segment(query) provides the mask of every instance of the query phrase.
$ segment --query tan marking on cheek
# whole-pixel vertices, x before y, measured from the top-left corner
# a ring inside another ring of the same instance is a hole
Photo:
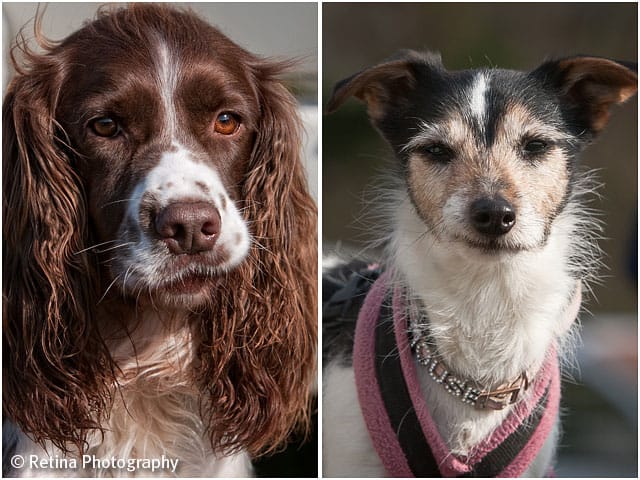
[[[566,166],[567,159],[560,149],[556,148],[543,157],[534,165],[528,166],[530,170],[521,176],[521,185],[520,189],[522,194],[531,204],[535,210],[544,218],[547,224],[558,212],[558,210],[565,196],[569,179],[569,175]]]
[[[507,171],[499,178],[498,184],[500,189],[499,194],[507,201],[517,209],[519,203],[521,199],[520,192],[517,187],[517,181],[515,180],[511,171]]]
[[[418,155],[414,155],[409,158],[408,167],[408,177],[407,179],[412,199],[415,204],[422,219],[432,228],[440,224],[442,217],[442,209],[447,198],[447,179],[446,166],[430,165],[428,160],[423,159]]]
[[[513,203],[517,208],[525,203],[542,218],[549,221],[554,217],[565,196],[568,182],[567,159],[560,147],[552,147],[550,151],[536,159],[523,158],[521,151],[523,140],[527,138],[540,138],[547,141],[557,141],[564,138],[565,134],[549,125],[544,124],[528,111],[525,106],[518,104],[511,104],[506,110],[502,120],[496,131],[496,140],[492,149],[492,161],[501,172],[500,177],[507,186],[505,198]]]

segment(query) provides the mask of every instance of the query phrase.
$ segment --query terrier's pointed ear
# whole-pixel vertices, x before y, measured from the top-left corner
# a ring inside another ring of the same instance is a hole
[[[579,114],[581,119],[592,132],[596,134],[604,128],[609,118],[611,107],[627,100],[637,92],[637,64],[626,62],[619,62],[603,58],[584,56],[578,56],[547,62],[532,73],[547,82],[551,81],[560,91],[565,99]]]
[[[379,119],[384,115],[386,105],[390,105],[395,100],[415,88],[417,71],[420,66],[430,66],[442,68],[440,56],[436,54],[422,53],[410,50],[406,50],[382,63],[366,69],[337,83],[327,106],[328,113],[335,112],[351,95],[367,103],[369,116],[374,120]]]

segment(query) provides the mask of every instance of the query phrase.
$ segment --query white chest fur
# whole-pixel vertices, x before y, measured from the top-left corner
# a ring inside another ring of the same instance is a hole
[[[577,256],[571,241],[580,225],[579,218],[573,217],[571,204],[555,222],[547,243],[538,250],[490,258],[481,253],[465,250],[464,246],[439,244],[428,232],[407,199],[394,210],[395,232],[389,247],[390,263],[397,273],[396,282],[411,291],[418,303],[425,306],[432,336],[445,363],[460,376],[474,379],[486,385],[498,385],[525,372],[535,372],[543,362],[547,351],[554,342],[562,346],[574,313],[567,320],[565,312],[576,287],[576,267],[570,259]],[[373,448],[359,407],[352,368],[331,365],[324,372],[324,473],[330,476],[384,476],[386,472]],[[432,416],[442,437],[453,454],[465,455],[499,426],[511,410],[477,410],[464,404],[435,384],[424,367],[417,365],[418,379]],[[557,425],[525,475],[544,476],[553,455],[557,438]],[[349,439],[345,443],[345,430]]]
[[[542,364],[546,353],[552,343],[561,341],[567,330],[563,315],[576,286],[569,262],[570,237],[575,227],[569,215],[557,219],[547,243],[538,250],[505,255],[499,258],[471,250],[463,245],[438,243],[425,229],[409,202],[405,201],[401,204],[390,254],[401,282],[409,286],[414,295],[425,308],[431,335],[445,364],[464,378],[471,378],[485,385],[498,385],[517,377],[523,372],[535,373]],[[488,435],[503,421],[508,411],[486,411],[470,408],[454,399],[442,389],[434,388],[425,368],[419,368],[424,394],[441,433],[454,453],[463,454]]]
[[[184,320],[175,315],[170,318],[162,318],[156,313],[146,313],[140,324],[130,337],[109,341],[111,352],[120,369],[117,379],[120,386],[114,390],[111,408],[103,424],[104,434],[94,433],[87,438],[88,446],[83,456],[65,454],[52,445],[47,445],[46,451],[34,443],[25,435],[13,427],[10,434],[17,443],[16,454],[25,458],[25,465],[12,473],[19,476],[71,477],[76,476],[169,476],[192,477],[248,477],[253,473],[249,456],[243,452],[223,456],[213,452],[201,417],[199,392],[193,384],[189,372],[193,357],[191,333]]]

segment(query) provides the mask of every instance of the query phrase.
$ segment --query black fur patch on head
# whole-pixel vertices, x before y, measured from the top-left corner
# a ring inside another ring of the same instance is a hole
[[[387,107],[385,116],[373,122],[389,142],[400,159],[405,162],[410,153],[403,149],[418,131],[420,123],[435,124],[455,113],[459,114],[465,121],[468,129],[474,133],[474,138],[468,139],[486,147],[491,147],[495,141],[496,130],[506,110],[510,105],[519,104],[542,122],[568,134],[577,140],[566,145],[571,150],[577,150],[573,145],[587,143],[591,138],[585,134],[585,125],[580,126],[573,110],[565,108],[553,90],[547,88],[534,77],[526,73],[504,70],[496,70],[448,72],[443,70],[435,70],[424,64],[415,71],[416,87],[404,93],[404,101]],[[469,95],[479,75],[483,75],[486,82],[486,89],[484,93],[484,116],[480,119],[471,112]]]
[[[496,127],[507,106],[514,103],[520,104],[542,122],[564,131],[575,140],[566,146],[569,153],[575,154],[597,134],[607,121],[609,106],[626,100],[637,91],[637,68],[628,62],[619,62],[593,57],[580,56],[546,62],[532,72],[520,72],[502,69],[447,71],[443,66],[439,55],[406,50],[380,64],[362,71],[338,83],[329,102],[329,111],[336,110],[351,94],[367,103],[372,121],[391,145],[401,161],[406,161],[409,153],[402,149],[418,131],[421,122],[436,123],[453,112],[457,112],[467,119],[469,128],[476,133],[473,140],[490,147],[495,138]],[[484,97],[485,114],[481,123],[470,114],[470,91],[479,75],[484,75],[486,82]]]

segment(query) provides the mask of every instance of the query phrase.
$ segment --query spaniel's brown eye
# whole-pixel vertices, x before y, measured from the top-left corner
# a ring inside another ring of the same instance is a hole
[[[118,123],[114,119],[107,117],[102,117],[96,119],[91,122],[91,127],[95,134],[102,137],[112,137],[119,133],[120,129]]]
[[[223,135],[230,135],[236,132],[240,126],[240,122],[237,116],[231,113],[223,112],[217,116],[214,125],[214,131]]]

